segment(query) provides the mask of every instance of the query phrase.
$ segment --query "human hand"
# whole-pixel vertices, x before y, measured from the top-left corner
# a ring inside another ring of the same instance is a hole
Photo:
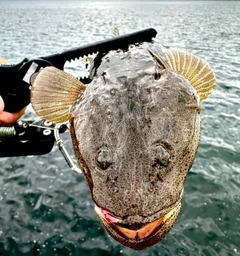
[[[12,113],[4,111],[4,102],[1,96],[0,97],[0,126],[8,126],[14,124],[24,113],[26,108],[25,108],[18,112],[14,113]]]
[[[4,109],[5,105],[3,100],[1,96],[0,97],[0,126],[7,126],[11,125],[17,121],[24,113],[26,108],[25,108],[18,112],[14,113],[12,113],[4,111]],[[0,56],[0,65],[2,64],[6,64],[6,63]]]

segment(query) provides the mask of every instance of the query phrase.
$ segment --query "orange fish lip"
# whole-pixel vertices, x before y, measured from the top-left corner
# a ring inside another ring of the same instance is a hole
[[[152,222],[147,224],[141,228],[136,230],[129,229],[121,226],[122,219],[114,215],[108,211],[102,208],[95,205],[95,210],[98,216],[104,220],[106,222],[110,224],[122,235],[128,239],[137,241],[146,239],[151,236],[154,232],[163,226],[167,221],[171,219],[171,218],[175,213],[177,209],[181,208],[181,201],[179,201],[179,203],[172,209],[166,214],[162,216],[158,219]]]
[[[155,230],[156,230],[160,227],[166,223],[166,221],[170,219],[174,213],[175,212],[175,208],[168,213],[155,221],[152,222],[147,224],[143,227],[137,230],[132,230],[125,228],[122,227],[118,225],[115,225],[116,229],[121,233],[127,238],[131,240],[142,240],[147,238],[153,234]]]

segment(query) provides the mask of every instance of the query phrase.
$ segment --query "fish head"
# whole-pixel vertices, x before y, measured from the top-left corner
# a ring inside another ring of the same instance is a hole
[[[128,62],[136,63],[133,52],[126,57],[127,61],[114,64],[114,58],[119,54],[115,52],[107,56],[109,67],[100,67],[101,71],[99,76],[95,77],[92,83],[88,85],[82,96],[76,101],[71,110],[72,120],[71,131],[79,163],[88,183],[95,205],[95,210],[106,230],[120,243],[137,250],[143,249],[156,243],[165,237],[175,222],[180,210],[183,193],[183,185],[187,174],[192,164],[199,144],[200,128],[200,101],[197,92],[185,78],[169,70],[159,67],[158,75],[154,75],[156,63],[150,53],[145,58],[144,67],[140,67],[141,75],[136,74],[133,69],[129,67]],[[105,65],[104,59],[101,65]]]
[[[210,67],[200,59],[190,54],[177,50],[165,50],[156,44],[146,43],[125,50],[111,51],[97,60],[98,64],[93,66],[92,72],[93,78],[92,82],[86,86],[75,80],[64,72],[58,71],[51,67],[44,70],[38,75],[32,90],[32,97],[31,101],[36,113],[44,119],[54,122],[62,122],[70,119],[72,140],[76,157],[88,184],[95,206],[95,210],[103,226],[114,239],[124,245],[136,250],[142,250],[162,240],[172,228],[180,212],[185,180],[194,160],[199,143],[201,121],[200,102],[209,96],[215,83],[215,77]]]

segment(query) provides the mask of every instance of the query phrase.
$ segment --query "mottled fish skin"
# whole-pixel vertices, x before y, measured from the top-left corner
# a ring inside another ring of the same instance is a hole
[[[132,230],[139,230],[148,224],[161,218],[170,211],[176,209],[171,217],[157,227],[150,235],[143,238],[138,237],[131,239],[116,228],[116,223],[112,223],[99,216],[104,227],[117,241],[136,250],[140,250],[150,246],[163,239],[171,229],[179,213],[184,182],[194,160],[199,143],[201,121],[199,96],[187,79],[165,68],[164,63],[168,64],[167,59],[161,46],[155,43],[144,43],[136,46],[130,46],[128,50],[111,51],[102,57],[100,65],[93,69],[94,78],[71,108],[71,131],[75,153],[89,186],[94,201],[97,206],[108,211],[120,220],[120,226]],[[161,59],[161,63],[154,55]]]

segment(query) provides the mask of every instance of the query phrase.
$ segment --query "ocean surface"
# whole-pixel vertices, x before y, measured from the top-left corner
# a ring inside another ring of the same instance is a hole
[[[112,37],[113,28],[117,27],[121,34],[128,33],[150,27],[155,28],[158,32],[156,40],[167,47],[176,47],[193,53],[206,60],[214,70],[217,78],[217,83],[210,98],[202,103],[202,129],[200,146],[194,163],[186,179],[181,212],[176,223],[166,238],[154,246],[143,251],[136,252],[117,243],[103,229],[94,211],[94,207],[88,188],[82,175],[76,174],[71,171],[56,146],[47,156],[0,158],[0,255],[24,255],[28,256],[37,255],[51,256],[58,255],[86,255],[90,256],[111,255],[131,256],[166,255],[240,255],[240,83],[240,2],[234,1],[177,2],[145,1],[36,1],[14,1],[0,0],[0,55],[10,64],[15,64],[24,59],[53,54],[71,48]],[[66,70],[77,77],[84,73],[83,61],[79,60],[66,65]],[[67,132],[62,137],[70,155],[74,158],[70,137]],[[30,107],[22,120],[33,120],[37,118]]]

